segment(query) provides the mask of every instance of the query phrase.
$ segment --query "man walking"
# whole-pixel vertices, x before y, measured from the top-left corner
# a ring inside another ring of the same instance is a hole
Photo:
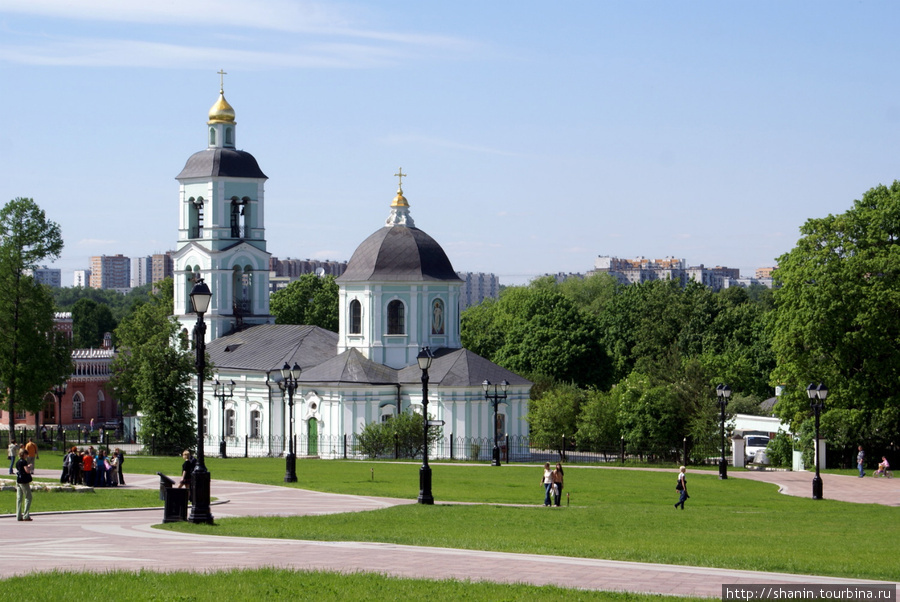
[[[30,466],[30,473],[33,474],[35,469],[35,459],[39,457],[37,445],[34,442],[32,438],[29,438],[28,443],[26,443],[25,448],[27,455],[28,462]]]
[[[9,474],[14,474],[14,469],[16,462],[18,459],[19,446],[16,442],[14,438],[11,438],[8,448],[8,458],[10,461]]]

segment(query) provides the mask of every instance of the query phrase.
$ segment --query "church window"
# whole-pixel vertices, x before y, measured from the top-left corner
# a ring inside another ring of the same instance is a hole
[[[208,436],[209,428],[209,413],[208,408],[203,407],[203,436],[206,437]]]
[[[406,334],[405,323],[405,308],[402,302],[398,300],[393,300],[388,304],[387,313],[387,335],[401,335]]]
[[[232,409],[228,409],[226,412],[226,436],[231,437],[235,437],[235,411]]]
[[[210,127],[209,130],[209,146],[215,146],[216,144],[216,132],[214,127]]]
[[[46,400],[43,412],[43,422],[50,423],[56,423],[56,401],[51,398]]]
[[[250,415],[250,438],[259,438],[261,434],[261,412],[258,410],[253,410]]]
[[[230,146],[234,146],[234,141],[233,128],[227,127],[225,130],[225,145]]]
[[[83,419],[83,397],[81,392],[77,392],[73,397],[73,419]]]
[[[350,326],[349,330],[350,334],[361,334],[361,303],[357,300],[351,301],[349,309],[350,313],[349,320]]]
[[[203,226],[203,197],[192,197],[188,199],[189,206],[188,225],[188,237],[191,239],[201,238]]]
[[[432,325],[431,334],[441,335],[444,334],[444,302],[440,299],[434,299],[432,303]]]

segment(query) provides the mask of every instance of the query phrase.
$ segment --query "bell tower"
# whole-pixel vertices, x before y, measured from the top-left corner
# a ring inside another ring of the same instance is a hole
[[[207,125],[207,148],[192,155],[176,178],[179,183],[179,229],[174,261],[174,315],[189,331],[196,321],[189,295],[194,283],[201,277],[207,284],[213,295],[206,317],[208,341],[255,324],[274,323],[274,317],[269,314],[269,256],[266,247],[264,220],[264,185],[267,178],[252,155],[236,148],[236,126],[234,110],[224,97],[224,71],[220,71],[220,89],[218,98],[209,111]]]

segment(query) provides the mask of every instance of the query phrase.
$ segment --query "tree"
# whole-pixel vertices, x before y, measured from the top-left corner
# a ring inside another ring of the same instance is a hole
[[[33,413],[43,408],[43,397],[50,388],[71,374],[71,358],[57,348],[65,341],[53,334],[53,303],[46,290],[26,273],[46,260],[58,258],[63,247],[59,226],[46,218],[45,214],[32,199],[17,198],[5,205],[0,212],[0,380],[4,385],[0,390],[4,406],[9,413],[9,429],[14,429],[16,407],[20,404]]]
[[[673,388],[666,385],[655,385],[647,375],[632,373],[625,381],[618,383],[612,392],[618,399],[618,410],[617,421],[628,450],[632,452],[648,452],[666,456],[681,448],[686,429],[688,416]]]
[[[599,327],[595,318],[580,309],[571,301],[556,290],[539,285],[535,287],[511,287],[505,290],[498,301],[489,301],[464,311],[461,321],[461,336],[464,347],[508,369],[527,376],[543,375],[559,382],[570,382],[583,386],[607,387],[611,375],[608,357],[601,343]]]
[[[84,348],[92,348],[101,346],[106,332],[113,333],[116,327],[116,322],[108,305],[98,303],[88,298],[81,298],[74,305],[72,309],[73,327],[73,333],[76,346]]]
[[[618,450],[621,439],[621,434],[617,423],[618,405],[618,398],[610,392],[594,391],[589,392],[577,420],[578,429],[576,435],[579,450],[603,451]]]
[[[801,228],[802,236],[792,250],[778,258],[778,267],[773,276],[781,286],[774,292],[776,311],[770,325],[773,351],[778,361],[770,382],[784,386],[784,392],[775,408],[779,416],[796,426],[810,416],[809,402],[804,389],[808,382],[825,382],[829,390],[825,416],[836,410],[846,410],[842,428],[851,429],[844,437],[847,442],[867,444],[879,438],[877,433],[896,433],[900,427],[896,410],[900,400],[896,384],[900,376],[900,201],[900,181],[889,186],[878,186],[868,191],[843,214],[808,220]],[[828,425],[832,419],[822,419]]]
[[[338,298],[339,289],[332,275],[320,277],[312,273],[302,275],[283,289],[272,294],[270,298],[270,311],[275,317],[278,324],[314,325],[335,332],[339,329]]]
[[[411,410],[392,417],[383,422],[369,422],[358,436],[359,451],[371,458],[393,453],[395,446],[400,457],[414,458],[423,454],[424,419],[422,415]],[[443,436],[441,427],[428,427],[428,437],[429,447],[433,446]]]
[[[530,401],[528,414],[526,418],[529,424],[530,438],[531,444],[537,447],[558,450],[562,454],[563,440],[568,439],[571,443],[578,429],[577,421],[582,407],[586,400],[586,391],[572,384],[561,384],[546,392],[538,398]]]
[[[161,453],[174,454],[192,446],[196,436],[193,408],[194,393],[190,386],[191,379],[195,372],[195,356],[188,339],[180,330],[180,324],[172,317],[173,297],[173,286],[171,278],[160,283],[156,294],[152,295],[149,302],[139,306],[119,324],[116,334],[120,352],[113,364],[113,374],[110,382],[120,401],[143,413],[141,435],[146,441],[153,440],[155,448]],[[211,378],[213,367],[207,362],[207,373],[203,378]]]

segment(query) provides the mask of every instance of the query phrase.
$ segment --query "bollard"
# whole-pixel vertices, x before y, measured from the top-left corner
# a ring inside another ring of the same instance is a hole
[[[566,495],[567,507],[568,507],[570,502],[569,493],[568,491]]]
[[[374,480],[374,468],[371,468],[371,478],[373,482]]]

